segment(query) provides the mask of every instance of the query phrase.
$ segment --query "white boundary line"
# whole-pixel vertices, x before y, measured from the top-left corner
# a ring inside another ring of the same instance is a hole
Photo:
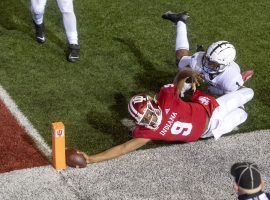
[[[27,118],[20,110],[14,101],[3,87],[0,84],[0,98],[3,102],[7,108],[15,118],[19,124],[20,125],[23,127],[26,132],[33,140],[37,146],[38,149],[50,160],[51,160],[51,155],[52,151],[51,149],[40,135],[36,129],[35,129],[31,123]]]

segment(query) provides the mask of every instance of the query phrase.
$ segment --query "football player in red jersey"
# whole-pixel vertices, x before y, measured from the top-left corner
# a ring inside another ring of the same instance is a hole
[[[128,105],[129,112],[136,122],[136,126],[133,132],[133,139],[98,154],[94,155],[88,155],[82,152],[88,163],[93,163],[115,158],[133,151],[153,140],[191,142],[198,140],[200,138],[214,137],[216,139],[229,132],[247,119],[247,113],[240,107],[252,99],[254,94],[252,89],[248,88],[242,88],[236,91],[217,98],[217,99],[198,90],[196,92],[196,86],[200,77],[198,73],[190,69],[186,69],[179,72],[176,77],[173,84],[164,85],[161,89],[156,100],[145,94],[139,94],[132,97]],[[191,102],[184,102],[179,96],[185,81],[191,77],[192,87],[194,92]]]

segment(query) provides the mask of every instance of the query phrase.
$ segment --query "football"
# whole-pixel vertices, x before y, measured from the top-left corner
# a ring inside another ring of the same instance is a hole
[[[66,156],[66,164],[71,167],[78,168],[82,168],[86,167],[87,163],[86,160],[82,154],[77,153],[77,150],[72,148],[68,148],[65,150]]]

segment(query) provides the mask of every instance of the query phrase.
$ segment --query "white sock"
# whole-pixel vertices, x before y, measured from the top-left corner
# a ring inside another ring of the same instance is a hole
[[[184,49],[189,50],[189,44],[187,36],[187,31],[186,24],[184,22],[180,21],[178,21],[176,27],[176,44],[175,49],[176,51],[180,49]]]

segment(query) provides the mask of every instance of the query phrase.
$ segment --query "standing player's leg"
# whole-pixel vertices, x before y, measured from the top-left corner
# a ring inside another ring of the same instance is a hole
[[[31,9],[32,17],[35,28],[36,34],[36,38],[37,42],[42,43],[46,42],[45,41],[44,24],[44,19],[43,21],[44,15],[45,7],[47,0],[31,0]]]
[[[67,57],[68,61],[73,62],[77,61],[79,58],[79,53],[80,47],[79,49],[78,39],[77,26],[76,17],[74,11],[73,4],[73,0],[57,0],[58,6],[61,12],[63,17],[63,21],[66,35],[68,44],[68,55]]]

